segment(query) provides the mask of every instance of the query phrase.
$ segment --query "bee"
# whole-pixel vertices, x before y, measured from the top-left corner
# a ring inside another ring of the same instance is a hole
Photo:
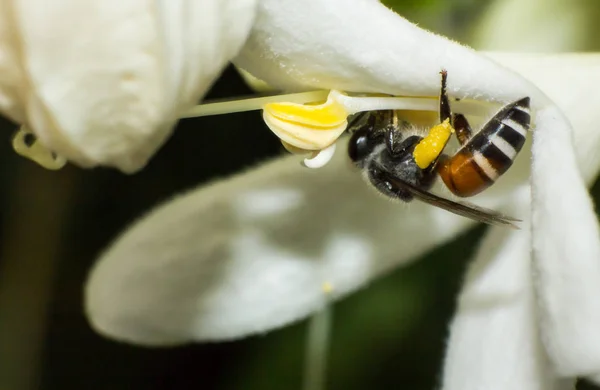
[[[362,169],[364,178],[381,193],[391,198],[409,202],[415,198],[453,213],[487,224],[514,226],[520,220],[465,202],[457,202],[429,193],[438,175],[449,190],[458,197],[471,197],[487,189],[510,168],[525,142],[530,125],[530,98],[525,97],[504,106],[474,135],[465,115],[452,113],[446,90],[447,72],[442,69],[439,108],[440,124],[431,128],[425,137],[407,122],[399,120],[396,111],[391,110],[364,112],[356,116],[348,127],[351,135],[348,146],[348,154],[353,163]],[[455,134],[461,147],[452,157],[442,153],[451,135]]]

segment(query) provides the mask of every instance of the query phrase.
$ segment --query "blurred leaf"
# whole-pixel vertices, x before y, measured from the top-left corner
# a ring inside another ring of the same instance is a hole
[[[402,11],[411,10],[425,10],[435,8],[446,2],[443,0],[383,0],[382,3],[398,12],[402,13]]]

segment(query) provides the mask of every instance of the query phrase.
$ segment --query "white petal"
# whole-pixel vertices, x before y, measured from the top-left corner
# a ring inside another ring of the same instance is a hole
[[[582,186],[582,178],[576,173],[575,162],[580,166],[585,180],[589,183],[597,176],[600,165],[600,157],[597,151],[600,144],[600,132],[596,129],[600,120],[598,87],[600,83],[600,55],[585,55],[524,56],[512,58],[513,63],[532,80],[541,82],[553,73],[552,69],[560,69],[561,75],[552,82],[544,84],[543,88],[569,115],[569,119],[575,128],[574,139],[576,155],[571,154],[571,134],[563,131],[541,131],[536,133],[537,141],[534,145],[533,171],[532,175],[534,216],[534,259],[537,293],[540,305],[541,328],[551,359],[561,374],[567,376],[585,375],[594,372],[600,372],[600,338],[597,333],[600,326],[600,301],[596,298],[600,293],[600,249],[597,220],[587,193],[573,190]],[[554,118],[549,115],[538,117],[538,128],[560,130],[553,127]],[[572,88],[577,88],[578,94],[568,93]],[[538,66],[542,58],[545,67]],[[553,113],[560,118],[561,113]]]
[[[535,390],[572,389],[573,380],[558,380],[548,361],[539,337],[531,277],[530,237],[529,226],[522,226],[523,230],[515,231],[494,227],[487,233],[469,270],[458,303],[458,310],[450,328],[451,332],[445,362],[443,384],[443,390],[502,390],[506,389],[523,390]],[[529,219],[529,189],[526,185],[510,197],[511,213]]]
[[[10,17],[10,9],[8,1],[0,1],[0,111],[14,121],[23,122],[25,117],[24,108],[21,103],[21,96],[24,85],[22,70],[17,52],[18,42],[17,30],[14,27],[14,22]]]
[[[554,363],[561,374],[575,376],[600,370],[600,300],[596,299],[600,291],[600,248],[598,223],[591,200],[587,193],[571,190],[583,186],[583,180],[576,172],[576,161],[568,146],[571,141],[570,133],[555,131],[551,132],[539,132],[533,147],[532,190],[533,214],[533,250],[537,292],[539,297],[542,327],[547,347]],[[559,113],[538,118],[538,126],[555,121]]]
[[[258,6],[257,18],[249,38],[239,56],[234,60],[237,65],[274,87],[288,89],[320,88],[364,92],[436,96],[439,92],[439,73],[442,68],[448,69],[448,92],[459,98],[476,98],[500,101],[511,101],[529,95],[535,107],[545,106],[545,100],[533,86],[521,77],[468,48],[417,27],[374,0],[329,0],[325,2],[318,0],[262,0]]]
[[[196,102],[206,91],[230,58],[234,56],[245,39],[254,16],[254,0],[173,1],[125,0],[118,3],[86,0],[62,0],[53,2],[51,7],[42,0],[12,0],[11,14],[5,17],[13,22],[18,35],[20,63],[15,65],[28,77],[14,112],[24,111],[27,123],[48,147],[83,166],[108,165],[130,172],[140,169],[167,137],[181,112]],[[13,113],[9,106],[6,113]]]
[[[469,300],[485,299],[487,289],[506,289],[507,285],[500,285],[489,278],[499,277],[498,282],[520,280],[518,264],[529,264],[530,255],[529,248],[523,247],[521,253],[497,257],[494,261],[500,264],[514,264],[513,275],[498,271],[497,275],[488,270],[486,274],[479,275],[472,272],[468,279],[458,313],[453,325],[446,367],[446,385],[448,389],[493,388],[493,384],[502,382],[498,376],[506,369],[517,373],[527,369],[530,376],[511,374],[509,378],[515,378],[515,382],[499,388],[540,388],[548,369],[537,371],[527,364],[533,362],[525,356],[518,359],[519,367],[511,367],[514,358],[508,354],[525,353],[523,348],[539,338],[536,332],[540,327],[553,362],[562,375],[569,377],[593,372],[596,360],[597,339],[596,296],[600,280],[592,253],[573,258],[568,256],[560,261],[554,256],[537,258],[535,275],[542,276],[536,285],[537,297],[542,303],[542,315],[537,327],[533,324],[526,326],[524,320],[532,321],[533,308],[530,295],[525,294],[512,305],[496,305],[474,316],[472,307],[464,304],[464,296],[470,296]],[[569,114],[569,119],[574,125],[578,160],[589,182],[596,176],[600,165],[595,151],[600,143],[600,134],[594,125],[600,121],[600,114],[597,110],[600,100],[595,91],[600,82],[599,70],[600,55],[517,55],[495,53],[494,58],[512,67],[535,82]],[[581,241],[571,238],[574,245],[581,245],[585,254],[596,241],[594,230],[595,216],[588,211],[581,221],[592,223],[592,232],[581,234]],[[537,239],[554,250],[550,241],[563,245],[568,242],[567,233],[560,231],[549,237],[539,227],[533,231],[542,237]],[[569,139],[558,139],[559,148],[544,150],[550,161],[564,155]],[[569,191],[557,187],[554,194],[564,198],[565,214],[578,207],[578,203],[568,200]],[[561,169],[546,160],[544,164],[550,171],[543,177],[555,177]],[[522,323],[523,329],[510,331],[510,338],[500,331]],[[537,387],[526,386],[536,374],[541,375]],[[480,262],[489,261],[485,256],[487,250],[485,245],[480,250]],[[514,247],[510,240],[496,243],[498,247]],[[481,344],[490,347],[480,351],[484,356],[472,355]],[[546,355],[538,351],[538,365],[547,360]],[[468,371],[474,364],[479,364],[479,368]],[[556,221],[555,228],[560,229],[562,224]],[[494,330],[501,333],[494,337]],[[519,338],[528,335],[526,341]],[[564,160],[559,160],[559,164],[565,164]],[[543,147],[552,147],[546,143]]]
[[[173,89],[167,99],[174,99],[177,103],[176,110],[178,114],[197,103],[199,97],[203,96],[229,60],[237,54],[248,35],[255,12],[255,0],[196,1],[192,0],[164,0],[159,3],[158,15],[163,36],[164,61],[166,61],[168,83]]]
[[[318,170],[302,168],[296,155],[274,161],[256,170],[187,194],[154,211],[130,229],[103,255],[90,277],[86,293],[87,312],[93,327],[107,336],[132,342],[158,345],[198,340],[235,338],[281,326],[304,317],[320,306],[325,298],[323,283],[331,283],[334,299],[346,295],[388,269],[411,260],[433,247],[455,236],[473,223],[436,208],[415,202],[408,207],[379,197],[349,165],[344,153],[338,153],[330,164]]]

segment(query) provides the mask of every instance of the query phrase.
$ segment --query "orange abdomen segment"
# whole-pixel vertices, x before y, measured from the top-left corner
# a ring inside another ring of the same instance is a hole
[[[482,170],[475,160],[473,154],[466,150],[462,150],[451,158],[440,159],[437,168],[438,172],[445,184],[450,190],[454,194],[460,197],[468,197],[473,196],[481,192],[490,186],[493,182]]]

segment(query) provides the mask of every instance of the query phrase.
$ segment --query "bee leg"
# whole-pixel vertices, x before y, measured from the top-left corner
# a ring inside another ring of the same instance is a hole
[[[376,118],[376,122],[374,128],[374,134],[385,137],[387,141],[388,136],[388,132],[392,130],[398,130],[398,119],[396,111],[392,110],[383,110],[377,112]],[[402,139],[401,134],[397,134],[395,138],[398,140]]]
[[[443,123],[446,119],[450,119],[450,124],[453,125],[453,119],[450,105],[446,90],[447,82],[447,72],[444,68],[439,74],[441,74],[441,86],[439,104],[440,123]]]
[[[367,124],[372,126],[373,124],[371,119],[372,118],[367,115],[371,114],[367,111],[363,111],[356,114],[352,117],[348,124],[345,130],[351,134],[357,130],[359,128],[363,126],[361,125]]]
[[[470,139],[472,134],[472,130],[466,118],[461,114],[453,114],[453,120],[456,136],[461,146],[466,144]]]
[[[396,156],[400,150],[400,146],[402,142],[402,135],[399,129],[390,126],[386,132],[385,138],[386,146],[388,150],[392,155],[392,156]]]
[[[350,120],[346,128],[346,132],[352,135],[357,132],[364,132],[368,133],[370,139],[376,138],[381,136],[382,132],[378,130],[381,113],[379,112],[366,111],[355,114]]]
[[[438,171],[437,164],[441,158],[448,157],[444,155],[440,155],[436,161],[429,166],[429,167],[422,171],[422,175],[419,181],[419,186],[421,189],[428,190],[432,187],[437,177]]]
[[[390,127],[387,131],[385,137],[386,146],[392,158],[398,158],[413,152],[414,148],[423,138],[419,136],[415,135],[410,136],[406,138],[403,138],[402,130],[397,127]]]

